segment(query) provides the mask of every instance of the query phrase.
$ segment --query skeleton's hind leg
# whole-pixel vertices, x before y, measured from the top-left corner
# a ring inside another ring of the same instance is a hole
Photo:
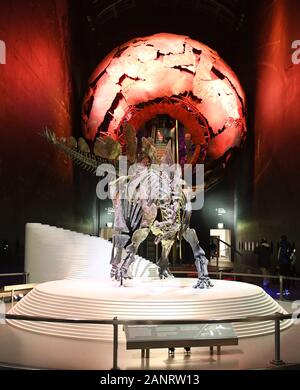
[[[129,236],[125,234],[115,234],[113,237],[113,245],[110,264],[111,264],[111,270],[110,277],[113,278],[118,278],[118,267],[122,259],[122,256],[123,250],[125,246],[129,239]],[[116,252],[115,254],[115,250],[116,248]]]
[[[128,272],[130,265],[134,262],[135,258],[135,256],[141,243],[146,239],[151,229],[147,228],[142,228],[137,230],[133,233],[133,235],[131,241],[131,243],[126,249],[127,254],[126,255],[125,259],[124,259],[119,272],[120,273],[119,278],[128,278]]]
[[[208,261],[205,255],[204,251],[199,244],[199,241],[196,233],[194,229],[188,228],[183,234],[183,236],[187,242],[191,245],[193,252],[195,260],[195,264],[198,272],[198,281],[194,288],[208,288],[213,286],[208,275],[207,264],[208,266]]]
[[[161,257],[160,258],[157,263],[157,264],[159,268],[159,276],[162,280],[162,278],[166,278],[170,276],[172,276],[172,274],[169,269],[169,261],[168,259],[170,251],[174,243],[175,239],[171,240],[165,240],[161,241],[162,249]]]

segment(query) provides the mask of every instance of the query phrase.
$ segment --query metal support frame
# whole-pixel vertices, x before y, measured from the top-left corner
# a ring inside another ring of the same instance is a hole
[[[143,348],[145,349],[141,349],[141,357],[143,360],[146,356],[146,359],[149,359],[150,357],[150,349],[148,348]]]

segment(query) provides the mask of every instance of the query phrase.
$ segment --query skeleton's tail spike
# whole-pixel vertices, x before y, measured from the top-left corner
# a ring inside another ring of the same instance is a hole
[[[44,127],[43,131],[39,134],[43,137],[46,138],[47,141],[53,144],[56,144],[57,142],[56,136],[54,132],[50,129],[48,127]]]
[[[64,152],[64,154],[71,158],[74,163],[78,165],[82,168],[95,175],[98,167],[102,163],[107,163],[111,161],[96,156],[90,153],[84,144],[83,150],[77,149],[73,147],[68,146],[63,140],[57,138],[54,132],[50,128],[45,127],[41,135],[50,143]],[[114,174],[114,171],[110,172]]]

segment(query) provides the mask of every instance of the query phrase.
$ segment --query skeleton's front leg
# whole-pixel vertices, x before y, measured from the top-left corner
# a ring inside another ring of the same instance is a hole
[[[150,231],[150,228],[143,228],[136,230],[133,234],[131,241],[131,243],[126,249],[126,254],[127,252],[125,259],[124,259],[119,271],[119,278],[128,278],[128,270],[130,266],[134,261],[135,260],[135,256],[141,243],[146,239]]]
[[[193,252],[195,260],[195,264],[198,272],[198,281],[194,288],[208,288],[213,286],[208,275],[207,264],[208,266],[208,261],[205,255],[204,251],[199,244],[199,241],[196,233],[194,229],[188,228],[184,231],[183,236],[187,242],[191,245]]]
[[[123,250],[125,246],[129,239],[129,236],[125,234],[115,234],[113,237],[113,247],[112,251],[110,265],[111,263],[111,270],[110,277],[113,278],[118,278],[118,267],[122,259],[122,256]],[[116,254],[115,252],[116,249]]]

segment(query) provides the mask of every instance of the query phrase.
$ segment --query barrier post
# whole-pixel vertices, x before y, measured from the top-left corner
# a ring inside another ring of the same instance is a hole
[[[14,289],[12,289],[11,292],[11,310],[14,306]]]
[[[275,319],[275,359],[270,362],[272,365],[281,366],[279,365],[284,365],[285,363],[280,357],[280,313],[275,313],[278,314],[278,318]]]
[[[113,320],[113,365],[112,370],[119,370],[118,363],[118,321],[117,317],[114,317]]]
[[[283,277],[284,276],[280,275],[280,300],[283,300]]]

